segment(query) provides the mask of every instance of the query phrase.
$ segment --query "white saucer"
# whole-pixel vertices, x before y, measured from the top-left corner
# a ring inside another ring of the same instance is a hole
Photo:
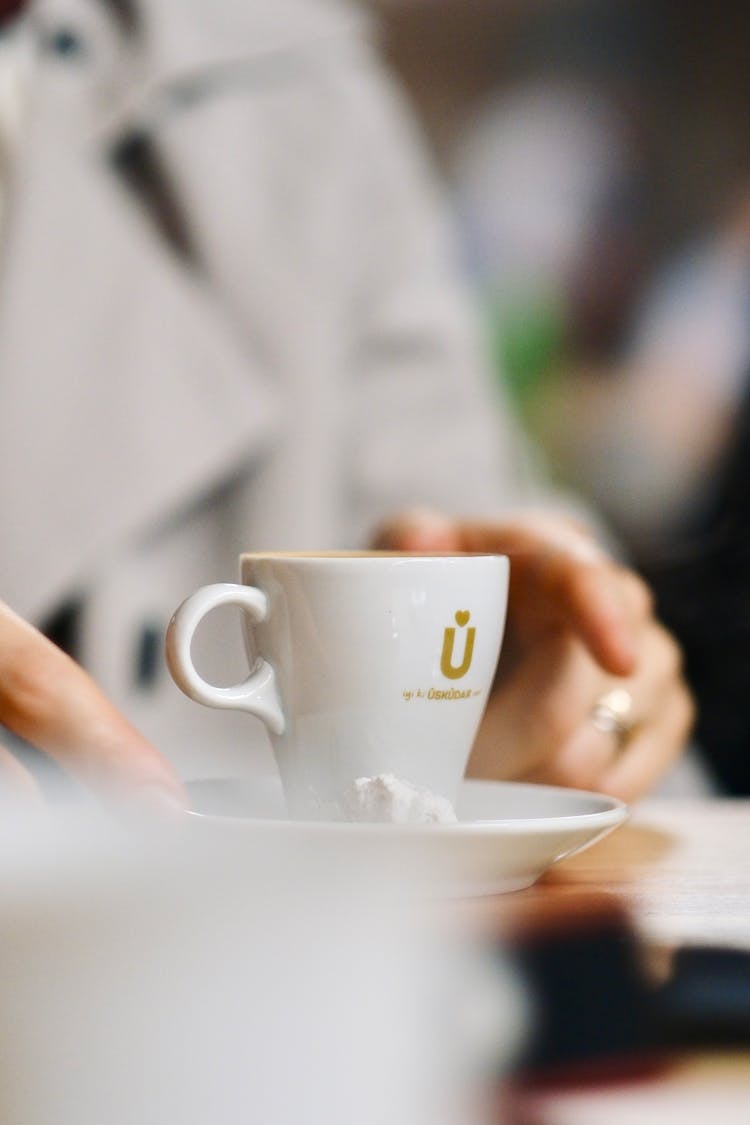
[[[593,843],[619,825],[627,817],[627,807],[617,799],[596,793],[512,782],[465,781],[457,805],[458,825],[404,825],[290,821],[287,817],[280,785],[276,778],[261,778],[252,780],[208,779],[187,783],[193,806],[189,815],[194,826],[242,836],[246,841],[268,846],[274,836],[334,853],[361,854],[363,860],[384,854],[399,862],[437,871],[442,888],[468,896],[503,893],[528,887],[556,862]]]

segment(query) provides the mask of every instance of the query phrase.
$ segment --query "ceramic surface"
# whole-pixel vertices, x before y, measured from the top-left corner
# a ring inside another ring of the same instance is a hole
[[[376,854],[413,867],[451,894],[470,896],[503,893],[530,886],[556,862],[594,843],[624,821],[629,810],[621,801],[601,794],[537,785],[508,782],[465,781],[457,804],[458,825],[416,825],[358,824],[290,821],[285,811],[282,790],[274,778],[256,782],[206,779],[188,784],[193,806],[189,816],[194,829],[233,836],[238,846],[271,847],[274,838],[295,839],[303,846],[329,851],[332,864],[345,848],[348,858],[357,853],[365,860]]]
[[[167,654],[173,677],[187,694],[205,705],[246,710],[267,724],[291,813],[296,819],[345,820],[345,796],[356,778],[390,773],[455,801],[492,682],[502,640],[507,600],[509,564],[503,556],[422,556],[385,554],[287,555],[243,555],[241,562],[241,584],[221,584],[197,590],[178,610],[168,631]],[[244,683],[223,689],[209,684],[196,672],[190,653],[192,637],[203,616],[222,603],[242,607],[251,674]]]

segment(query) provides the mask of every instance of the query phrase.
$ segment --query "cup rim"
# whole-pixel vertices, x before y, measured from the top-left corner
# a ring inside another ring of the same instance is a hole
[[[443,561],[448,559],[471,560],[506,559],[510,556],[501,552],[421,551],[368,550],[316,550],[294,551],[279,550],[240,552],[240,561],[249,560],[323,561],[328,562],[359,560],[386,561]]]

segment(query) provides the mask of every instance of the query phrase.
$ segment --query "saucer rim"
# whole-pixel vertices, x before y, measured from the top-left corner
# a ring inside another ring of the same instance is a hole
[[[307,831],[314,830],[327,834],[346,834],[355,831],[359,835],[403,834],[408,835],[483,835],[489,832],[498,835],[524,835],[530,832],[553,834],[569,830],[600,829],[604,831],[617,826],[627,819],[631,811],[630,807],[620,799],[600,792],[534,783],[468,778],[462,785],[533,790],[606,803],[604,807],[594,811],[522,818],[488,818],[464,820],[449,824],[385,823],[313,820],[297,820],[258,816],[225,816],[186,808],[185,813],[191,820],[228,825],[246,825],[288,831],[291,825],[294,829]],[[208,778],[194,779],[186,783],[189,793],[191,784],[236,779]]]

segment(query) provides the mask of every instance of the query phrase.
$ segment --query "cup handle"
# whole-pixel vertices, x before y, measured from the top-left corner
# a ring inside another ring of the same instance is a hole
[[[169,670],[178,687],[190,698],[207,706],[244,711],[259,717],[274,735],[282,735],[286,726],[273,668],[260,656],[245,682],[226,687],[220,687],[209,683],[198,673],[192,660],[191,647],[194,634],[202,619],[212,610],[224,605],[235,605],[246,611],[254,623],[266,620],[269,610],[269,603],[266,594],[258,588],[230,583],[221,583],[203,587],[188,597],[178,608],[170,621],[166,635],[165,653]]]

